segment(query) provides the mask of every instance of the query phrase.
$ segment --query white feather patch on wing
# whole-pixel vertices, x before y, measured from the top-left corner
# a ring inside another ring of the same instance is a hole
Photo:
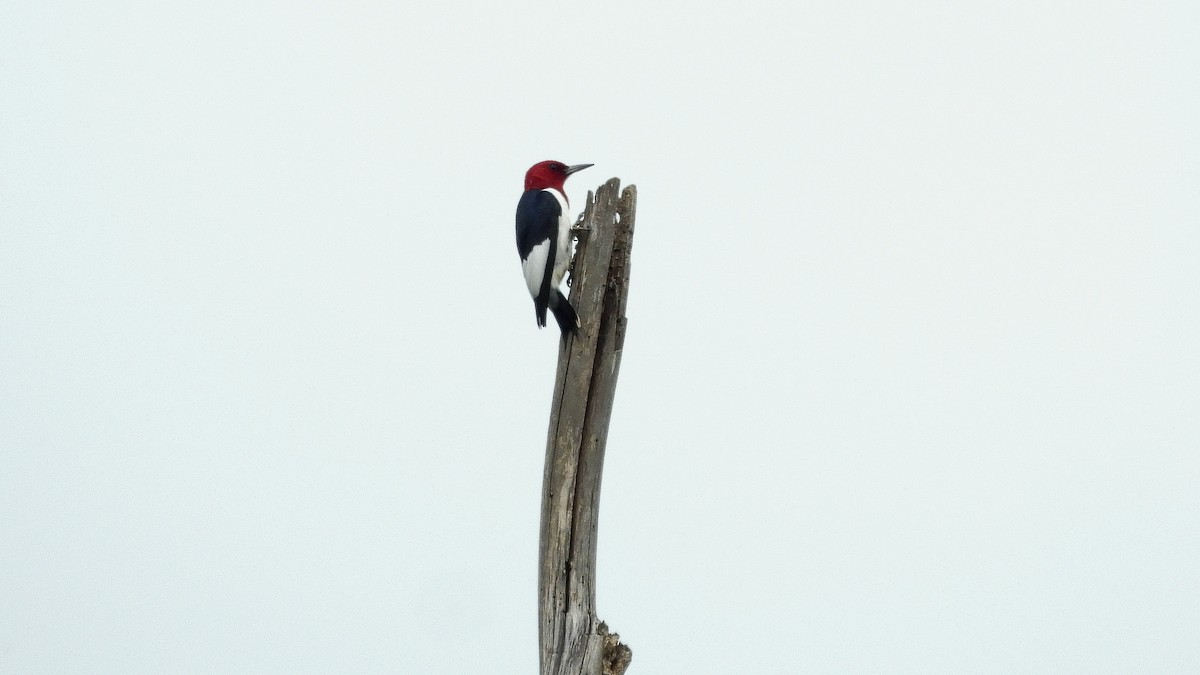
[[[550,246],[550,241],[547,239],[532,248],[528,257],[522,260],[522,266],[524,274],[531,296],[536,298],[541,288],[544,278]]]

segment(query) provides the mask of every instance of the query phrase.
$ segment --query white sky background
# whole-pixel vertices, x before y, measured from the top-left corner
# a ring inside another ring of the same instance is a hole
[[[1200,6],[1193,2],[797,5],[386,3],[321,7],[291,3],[5,3],[0,6],[0,672],[256,672],[535,673],[536,547],[543,454],[557,334],[536,328],[515,252],[512,217],[526,167],[544,158],[597,164],[567,183],[574,204],[611,175],[640,187],[629,329],[606,466],[599,554],[599,612],[636,650],[631,673],[1197,673],[1200,669],[1200,172]]]

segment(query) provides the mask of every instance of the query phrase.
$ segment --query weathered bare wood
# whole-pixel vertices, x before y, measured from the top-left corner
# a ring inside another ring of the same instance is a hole
[[[619,179],[612,178],[587,198],[572,276],[570,299],[583,324],[575,336],[562,339],[548,434],[540,531],[539,602],[540,671],[542,675],[623,675],[633,654],[595,615],[595,564],[600,488],[607,435],[627,323],[625,313],[628,290],[629,263],[636,208],[636,188],[630,185],[621,193]]]

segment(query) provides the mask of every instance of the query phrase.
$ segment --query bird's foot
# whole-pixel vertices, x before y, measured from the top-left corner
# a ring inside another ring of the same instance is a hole
[[[585,224],[585,214],[581,213],[575,222],[570,228],[572,232],[589,232],[592,228]]]

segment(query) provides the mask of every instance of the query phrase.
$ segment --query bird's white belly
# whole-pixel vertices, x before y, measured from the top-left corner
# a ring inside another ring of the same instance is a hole
[[[556,190],[546,189],[558,200],[561,210],[561,214],[559,218],[557,244],[553,274],[551,281],[553,287],[558,288],[570,266],[573,253],[573,238],[571,230],[571,221],[569,207],[564,196]]]

